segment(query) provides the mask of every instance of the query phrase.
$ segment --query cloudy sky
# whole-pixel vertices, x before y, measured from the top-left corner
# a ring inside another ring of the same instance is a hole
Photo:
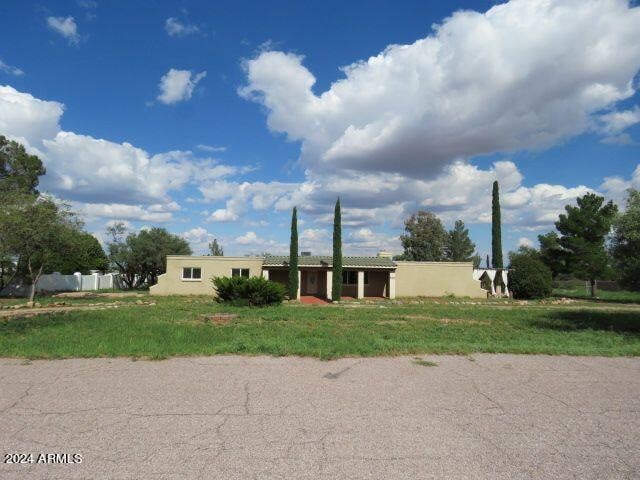
[[[41,157],[48,169],[41,189],[69,202],[85,218],[87,229],[103,239],[107,224],[124,220],[132,230],[158,224],[189,239],[196,254],[204,252],[209,240],[217,237],[228,254],[287,251],[291,207],[298,206],[302,249],[320,253],[329,252],[333,204],[337,196],[342,197],[345,250],[351,254],[371,254],[382,248],[398,252],[403,219],[420,208],[436,212],[449,228],[457,218],[465,221],[483,257],[490,249],[490,191],[493,180],[501,182],[505,251],[535,241],[537,234],[550,230],[562,207],[590,190],[620,202],[629,187],[640,188],[640,7],[623,0],[540,0],[423,2],[383,1],[268,2],[222,1],[139,2],[78,0],[39,2],[11,0],[0,3],[0,133],[19,141]]]

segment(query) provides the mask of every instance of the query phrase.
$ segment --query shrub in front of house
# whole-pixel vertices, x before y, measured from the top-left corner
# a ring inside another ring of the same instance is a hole
[[[525,255],[516,255],[511,258],[511,264],[510,266],[513,270],[509,272],[508,281],[508,286],[516,299],[531,299],[548,297],[552,292],[553,287],[552,272],[541,260],[533,256]]]
[[[217,295],[217,302],[226,303],[237,306],[263,306],[279,304],[284,300],[285,294],[285,287],[278,283],[269,281],[261,277],[245,277],[238,276],[234,277],[216,277],[212,278],[212,282]]]

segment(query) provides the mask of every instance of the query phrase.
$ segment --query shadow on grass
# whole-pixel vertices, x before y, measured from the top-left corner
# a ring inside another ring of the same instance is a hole
[[[619,296],[621,297],[611,296],[597,297],[593,298],[587,295],[582,295],[568,292],[564,293],[560,292],[555,292],[552,296],[554,298],[566,298],[585,302],[602,303],[625,304],[637,305],[640,304],[640,294],[631,294],[627,296]]]
[[[626,334],[634,336],[640,336],[640,313],[636,312],[614,311],[572,310],[557,310],[559,311],[550,312],[548,317],[544,319],[536,319],[531,321],[532,325],[538,328],[560,331],[597,330],[602,330]]]

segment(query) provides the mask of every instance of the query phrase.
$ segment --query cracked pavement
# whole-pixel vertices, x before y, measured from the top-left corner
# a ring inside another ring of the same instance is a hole
[[[1,479],[103,479],[317,478],[346,479],[372,478],[593,479],[640,478],[640,358],[617,358],[528,356],[481,354],[472,356],[423,356],[439,364],[433,368],[416,364],[412,357],[345,359],[327,362],[306,358],[225,356],[147,361],[123,359],[81,359],[27,362],[17,359],[0,359],[0,442],[3,456],[7,453],[82,453],[81,464],[0,464]]]

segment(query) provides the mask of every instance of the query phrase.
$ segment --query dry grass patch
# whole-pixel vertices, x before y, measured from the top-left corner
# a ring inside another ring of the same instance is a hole
[[[441,323],[447,325],[488,325],[492,323],[488,320],[480,320],[457,318],[437,318],[432,316],[424,315],[403,315],[402,318],[408,320],[419,320],[436,322]]]

